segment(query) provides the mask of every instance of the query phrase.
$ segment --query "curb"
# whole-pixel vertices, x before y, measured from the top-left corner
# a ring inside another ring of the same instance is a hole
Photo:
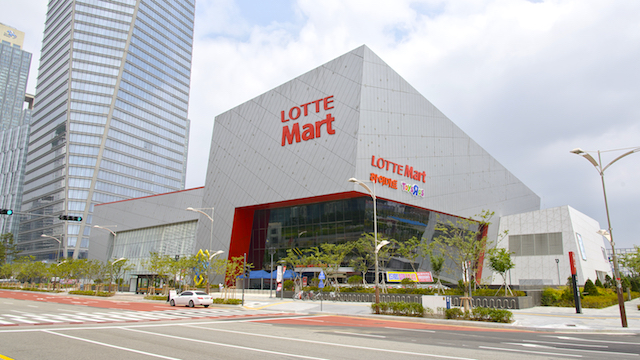
[[[399,321],[454,326],[459,326],[518,331],[554,333],[596,333],[600,334],[607,333],[611,333],[621,335],[640,335],[640,331],[632,330],[627,328],[615,329],[572,328],[551,328],[515,325],[515,323],[499,323],[465,320],[458,320],[414,317],[390,315],[364,314],[351,314],[337,313],[319,312],[316,311],[307,313],[311,315],[323,315],[346,316],[358,318],[375,319],[387,319],[393,321]]]

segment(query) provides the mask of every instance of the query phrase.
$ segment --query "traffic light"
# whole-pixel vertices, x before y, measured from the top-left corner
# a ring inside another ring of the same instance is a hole
[[[10,209],[0,209],[0,214],[8,215],[12,215],[13,213],[14,212]]]
[[[60,215],[59,218],[60,220],[69,221],[82,221],[82,217],[80,216],[62,215]]]

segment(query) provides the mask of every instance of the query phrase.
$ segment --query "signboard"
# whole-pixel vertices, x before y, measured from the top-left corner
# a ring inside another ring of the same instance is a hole
[[[325,286],[324,282],[322,281],[324,280],[320,280],[318,286],[320,288],[324,288]]]
[[[433,278],[431,272],[417,272],[416,275],[417,273],[418,282],[423,283],[429,283],[433,282]]]
[[[571,273],[573,275],[577,275],[577,271],[575,261],[575,256],[573,251],[570,251],[569,254],[570,263]]]
[[[308,282],[306,275],[304,278],[303,276],[302,282],[302,286],[305,287],[307,286],[307,280]]]
[[[277,272],[276,279],[278,283],[281,283],[283,279],[283,267],[282,265],[278,265],[277,268]]]
[[[324,279],[326,278],[324,273],[321,269],[320,275],[319,273],[318,279],[322,280],[326,280]]]
[[[387,282],[401,282],[403,279],[408,278],[415,282],[433,282],[433,278],[431,272],[399,272],[387,271],[386,276],[387,274]]]

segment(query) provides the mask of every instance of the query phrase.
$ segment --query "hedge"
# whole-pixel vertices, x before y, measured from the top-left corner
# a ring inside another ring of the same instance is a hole
[[[471,312],[467,311],[463,311],[458,307],[445,310],[445,316],[447,319],[468,320],[492,322],[505,323],[509,323],[513,321],[513,315],[510,311],[501,309],[476,307]]]
[[[371,303],[372,312],[376,314],[393,315],[403,316],[422,317],[424,316],[425,309],[422,305],[418,303],[398,302],[381,302],[377,304],[375,303]]]

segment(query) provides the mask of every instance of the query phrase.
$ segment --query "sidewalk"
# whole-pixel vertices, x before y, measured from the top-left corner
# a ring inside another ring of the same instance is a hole
[[[631,301],[625,302],[627,321],[628,327],[623,329],[618,305],[602,309],[582,309],[582,314],[576,314],[575,308],[546,307],[542,306],[520,310],[511,310],[514,315],[514,322],[510,324],[502,324],[471,321],[464,321],[464,325],[487,327],[516,328],[526,330],[566,332],[610,332],[624,334],[640,334],[640,311],[637,306],[640,302],[640,297]],[[275,297],[275,290],[271,298],[268,293],[245,293],[245,309],[271,310],[275,312],[289,312],[303,314],[332,314],[358,316],[382,316],[371,314],[371,303],[321,301],[304,301]],[[129,293],[119,293],[108,299],[119,301],[140,301],[156,303],[158,301],[144,300],[144,295]],[[460,324],[460,321],[441,319],[396,317],[399,319],[429,322],[441,324]],[[236,298],[242,298],[242,291],[236,291]],[[213,297],[218,297],[220,293],[213,293]]]
[[[602,309],[582,309],[582,314],[576,314],[575,308],[546,307],[542,306],[520,310],[511,310],[514,315],[514,322],[510,324],[501,324],[470,321],[465,321],[465,325],[526,329],[542,331],[575,332],[608,332],[640,334],[640,312],[637,307],[640,302],[640,297],[625,303],[628,328],[623,328],[618,305]],[[295,301],[291,299],[269,298],[269,294],[245,294],[245,308],[256,309],[265,309],[301,313],[353,315],[358,316],[380,316],[371,314],[371,303],[352,303],[325,301]],[[452,320],[421,318],[420,321],[452,324]],[[405,317],[401,319],[409,319]]]

